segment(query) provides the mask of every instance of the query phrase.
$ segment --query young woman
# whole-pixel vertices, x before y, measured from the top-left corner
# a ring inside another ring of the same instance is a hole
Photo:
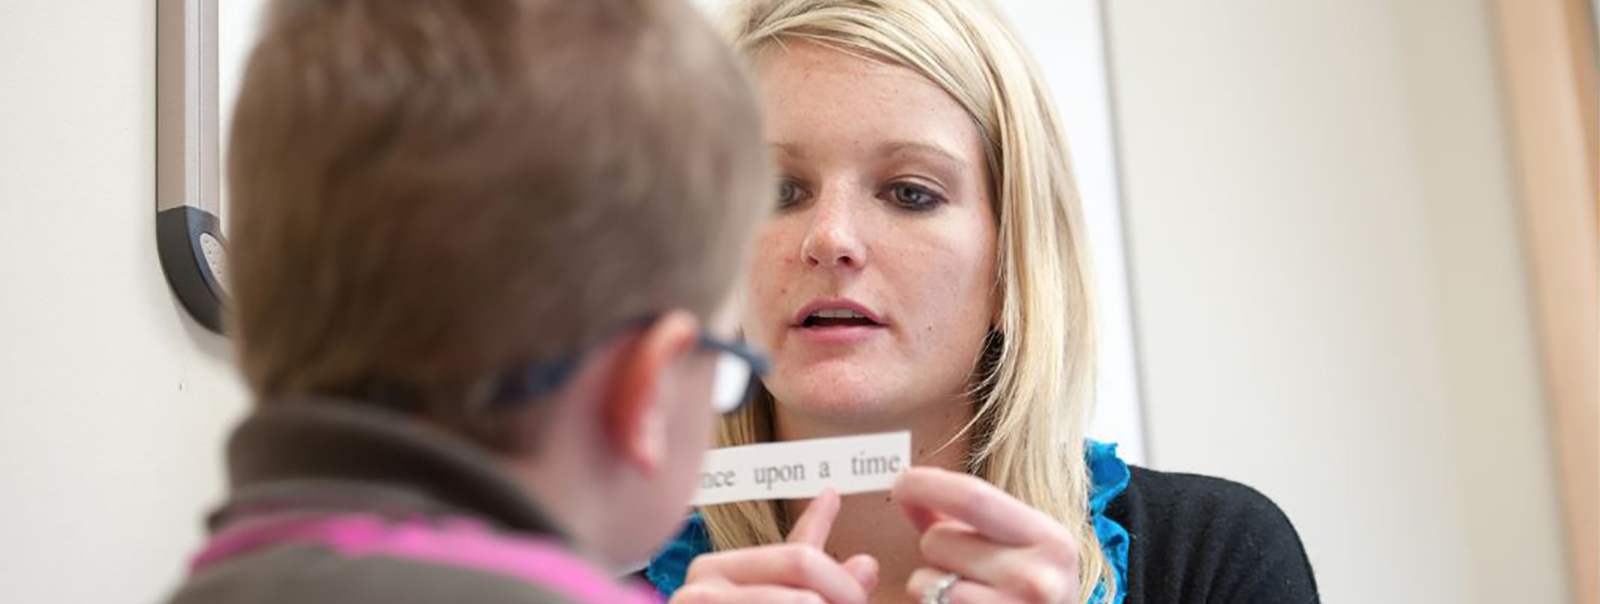
[[[675,602],[1125,602],[1316,602],[1318,596],[1308,560],[1290,522],[1268,499],[1247,487],[1218,479],[1128,468],[1111,446],[1085,440],[1095,368],[1092,294],[1081,211],[1059,122],[1039,71],[995,6],[984,0],[745,0],[727,8],[732,42],[757,76],[767,114],[766,137],[782,175],[775,216],[759,231],[756,256],[744,293],[743,333],[775,361],[761,397],[720,427],[722,446],[910,429],[918,465],[889,493],[789,502],[747,502],[703,509],[681,538],[654,560],[645,574]]]

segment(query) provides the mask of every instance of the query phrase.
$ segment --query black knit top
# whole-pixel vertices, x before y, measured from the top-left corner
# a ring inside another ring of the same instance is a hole
[[[1320,602],[1310,562],[1296,531],[1284,513],[1266,497],[1250,487],[1214,477],[1162,472],[1132,466],[1128,488],[1107,508],[1107,516],[1125,527],[1131,536],[1125,604],[1303,604]]]

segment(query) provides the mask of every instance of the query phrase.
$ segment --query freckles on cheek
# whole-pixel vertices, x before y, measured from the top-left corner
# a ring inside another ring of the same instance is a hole
[[[794,297],[797,290],[796,277],[801,273],[802,262],[798,252],[802,233],[794,228],[791,220],[780,217],[764,227],[757,237],[749,281],[751,297],[747,310],[745,332],[756,344],[773,348],[790,322],[789,314],[796,310]]]
[[[798,260],[794,254],[782,253],[783,247],[775,241],[762,245],[753,268],[754,272],[754,280],[758,289],[757,293],[766,297],[762,299],[764,303],[782,301],[791,290],[790,280],[796,273]]]
[[[758,313],[766,313],[772,311],[787,288],[783,285],[782,281],[769,274],[763,274],[752,280],[751,291],[752,310]]]
[[[767,264],[758,264],[749,282],[750,296],[745,309],[745,315],[742,321],[745,334],[756,344],[771,347],[781,325],[788,321],[786,303],[790,298],[793,289],[783,265],[790,264],[785,261],[776,260]]]
[[[787,258],[776,258],[768,256],[759,259],[755,266],[750,282],[755,299],[760,305],[765,306],[782,301],[792,289],[790,282],[795,262]]]

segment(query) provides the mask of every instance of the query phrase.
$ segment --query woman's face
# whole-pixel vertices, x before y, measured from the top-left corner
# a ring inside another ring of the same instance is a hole
[[[902,422],[920,409],[955,400],[970,389],[973,369],[996,313],[996,234],[980,132],[968,114],[938,86],[909,69],[859,58],[817,45],[801,43],[768,57],[758,73],[768,120],[766,134],[783,178],[774,218],[759,231],[743,322],[746,337],[772,354],[774,366],[765,383],[785,409],[824,421],[856,421],[862,425]]]

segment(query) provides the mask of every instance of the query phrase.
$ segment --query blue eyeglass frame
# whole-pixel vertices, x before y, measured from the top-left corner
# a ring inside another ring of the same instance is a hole
[[[502,377],[488,403],[492,407],[506,407],[555,392],[571,377],[588,353],[584,350],[554,360],[511,371]],[[758,382],[770,369],[770,361],[765,355],[741,341],[723,339],[702,330],[697,341],[697,350],[719,353],[728,353],[745,362],[750,368],[750,378],[739,404],[721,412],[726,414],[737,411],[749,400]],[[658,314],[638,320],[625,331],[644,330],[660,318]]]

